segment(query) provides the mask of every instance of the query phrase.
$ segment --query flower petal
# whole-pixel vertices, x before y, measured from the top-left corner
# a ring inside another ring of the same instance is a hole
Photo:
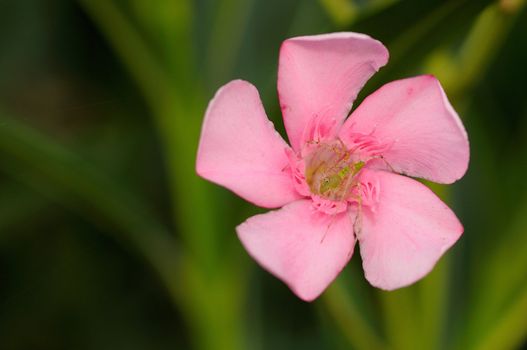
[[[349,147],[353,147],[353,139],[360,135],[372,136],[387,149],[380,153],[394,171],[412,176],[421,177],[438,183],[452,183],[462,177],[467,170],[469,158],[469,147],[467,135],[461,121],[449,102],[443,90],[435,77],[428,75],[395,81],[385,85],[364,100],[343,125],[339,136]]]
[[[306,301],[310,301],[318,297],[335,278],[349,260],[353,252],[355,240],[353,234],[352,219],[349,213],[345,213],[333,216],[323,214],[314,209],[310,200],[300,200],[285,206],[279,210],[260,215],[253,216],[237,227],[238,236],[250,255],[263,267],[287,284],[297,296]]]
[[[293,186],[291,175],[287,169],[289,162],[285,151],[290,148],[274,129],[273,125],[267,118],[261,102],[257,89],[249,83],[241,80],[235,80],[222,87],[210,103],[205,116],[197,157],[196,168],[198,174],[207,179],[231,190],[245,199],[259,206],[271,208],[279,207],[299,198]]]
[[[463,227],[453,212],[428,188],[415,180],[386,171],[374,171],[365,169],[360,180],[376,184],[378,196],[374,210],[369,207],[364,207],[360,219],[360,230],[357,234],[366,278],[374,286],[387,290],[391,290],[411,284],[423,277],[430,272],[442,254],[454,244],[463,232]]]
[[[352,103],[365,82],[381,67],[385,65],[388,59],[388,51],[380,42],[362,34],[348,32],[299,37],[289,39],[283,42],[280,51],[278,75],[278,92],[285,125],[292,147],[298,151],[302,143],[308,140],[302,140],[304,129],[314,117],[318,117],[323,119],[332,118],[340,125],[351,108]],[[326,121],[330,126],[332,121]]]

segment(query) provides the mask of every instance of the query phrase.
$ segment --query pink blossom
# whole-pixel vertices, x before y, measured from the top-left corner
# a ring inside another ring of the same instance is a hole
[[[374,286],[387,290],[393,290],[413,283],[429,273],[442,254],[454,244],[463,232],[463,227],[453,212],[423,184],[407,176],[418,177],[440,183],[453,183],[464,175],[468,167],[469,149],[466,131],[439,83],[433,76],[428,75],[399,80],[386,84],[372,94],[346,118],[359,91],[368,79],[388,61],[388,51],[380,42],[362,34],[351,32],[289,38],[281,45],[278,74],[278,92],[285,125],[291,147],[282,139],[266,116],[257,89],[247,81],[235,80],[222,87],[210,103],[205,116],[197,158],[197,171],[200,176],[225,187],[257,206],[280,209],[252,217],[237,227],[238,236],[249,253],[260,265],[287,284],[296,295],[307,301],[317,298],[336,277],[350,259],[358,240],[366,278]]]

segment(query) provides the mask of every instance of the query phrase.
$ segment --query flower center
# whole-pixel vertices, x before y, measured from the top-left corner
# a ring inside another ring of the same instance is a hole
[[[364,162],[354,159],[353,155],[340,140],[330,143],[323,143],[315,145],[313,150],[306,158],[305,179],[312,193],[326,199],[337,201],[347,200],[351,193],[352,188],[356,185],[355,177],[365,164]]]

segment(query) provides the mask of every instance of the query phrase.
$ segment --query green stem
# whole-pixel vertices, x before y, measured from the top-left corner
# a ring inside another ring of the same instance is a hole
[[[459,9],[468,1],[465,0],[452,0],[442,2],[439,6],[428,14],[397,38],[394,42],[389,45],[390,51],[390,64],[393,66],[407,59],[411,52],[411,48],[415,47],[415,45],[423,41],[430,32],[435,29]]]
[[[448,292],[450,284],[450,256],[444,256],[438,263],[430,274],[418,284],[418,290],[420,297],[420,318],[422,333],[420,337],[423,349],[443,349],[446,345],[442,343],[443,332],[445,329],[448,307]]]
[[[509,1],[511,5],[505,6],[504,1],[491,4],[481,12],[457,54],[452,55],[444,49],[440,49],[430,56],[426,69],[435,72],[442,84],[447,87],[451,96],[461,95],[473,86],[484,76],[482,72],[486,71],[488,67],[496,56],[503,44],[517,15],[525,4],[525,1]]]
[[[527,224],[527,200],[518,211],[511,227],[503,231],[503,237],[488,255],[486,260],[479,265],[480,273],[476,275],[476,281],[474,285],[475,295],[469,314],[470,322],[467,326],[463,342],[458,348],[464,348],[477,343],[479,348],[486,346],[480,341],[482,333],[489,337],[502,338],[508,342],[512,342],[527,335],[527,328],[523,322],[521,328],[515,323],[524,320],[521,315],[517,315],[517,311],[526,309],[523,303],[527,293],[526,287],[527,279],[524,274],[527,269],[527,238],[525,234],[525,228]],[[511,328],[507,330],[505,324],[511,324]],[[511,268],[511,262],[514,262],[514,268]],[[492,280],[492,287],[488,284]],[[523,315],[527,315],[525,311]]]
[[[154,116],[164,148],[174,212],[174,221],[178,228],[187,253],[181,263],[179,279],[185,284],[183,299],[174,299],[183,311],[192,331],[192,338],[197,348],[241,349],[242,345],[242,323],[241,311],[235,306],[243,300],[243,285],[240,278],[241,270],[236,267],[237,256],[223,257],[219,248],[218,235],[219,219],[217,215],[222,208],[213,207],[214,199],[205,182],[196,176],[194,162],[200,130],[201,118],[205,104],[199,89],[188,81],[189,67],[176,64],[173,77],[164,73],[172,70],[162,68],[162,63],[155,57],[117,6],[111,0],[79,0],[101,29],[141,88]],[[182,39],[177,45],[189,49],[181,51],[180,55],[192,57],[190,21],[185,26],[177,26],[175,37]],[[190,11],[190,5],[185,5],[186,10]],[[230,283],[233,278],[239,283]],[[183,58],[181,62],[192,61]]]
[[[450,285],[450,256],[447,252],[441,259],[430,273],[416,285],[419,300],[418,309],[420,310],[419,319],[419,323],[421,327],[421,333],[419,337],[422,349],[442,349],[445,345],[441,343],[442,337],[442,333],[445,329],[448,307],[448,292]],[[449,203],[450,191],[446,186],[426,181],[424,181],[434,192],[439,197],[445,202]]]
[[[475,346],[474,349],[478,350],[511,349],[519,349],[527,337],[527,284],[505,311],[501,313],[499,317],[495,320],[490,328],[487,332],[481,333]]]
[[[379,295],[382,307],[385,328],[390,344],[394,349],[399,350],[422,349],[421,345],[422,341],[421,325],[419,321],[420,317],[417,302],[417,291],[415,287],[409,287],[389,292],[380,291]]]
[[[248,20],[249,16],[247,16],[253,4],[253,0],[223,0],[218,2],[218,8],[213,23],[213,27],[211,31],[207,49],[207,61],[208,77],[210,82],[215,86],[218,84],[225,84],[225,80],[230,77],[236,60]]]
[[[174,218],[192,253],[200,256],[199,261],[208,261],[207,265],[213,268],[214,262],[213,244],[214,240],[212,236],[215,230],[211,205],[203,182],[196,177],[194,170],[194,158],[200,127],[199,111],[204,105],[203,101],[195,96],[184,100],[180,91],[176,88],[177,82],[171,81],[160,63],[141,39],[138,33],[112,1],[102,0],[79,0],[84,7],[101,28],[142,90],[153,112],[164,147],[175,213]],[[194,213],[197,208],[205,219],[196,221]],[[192,91],[186,93],[192,96]]]
[[[152,54],[152,48],[145,44],[139,34],[117,7],[113,0],[78,0],[84,9],[108,37],[109,40],[115,48],[126,59],[122,60],[126,63],[130,72],[136,80],[146,98],[152,106],[159,105],[163,105],[168,93],[171,91],[167,72],[162,67],[157,57]]]
[[[338,27],[343,28],[351,26],[359,19],[371,16],[398,2],[398,0],[371,0],[366,2],[362,2],[350,0],[320,0],[320,2],[332,20]]]
[[[387,346],[383,340],[359,312],[359,308],[354,299],[346,291],[339,280],[335,280],[332,284],[325,292],[322,297],[324,303],[325,309],[329,314],[348,341],[355,349],[362,350],[380,350],[387,349]]]

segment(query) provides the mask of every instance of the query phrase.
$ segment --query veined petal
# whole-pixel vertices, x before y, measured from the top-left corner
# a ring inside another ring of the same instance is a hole
[[[352,103],[367,80],[381,67],[385,65],[388,59],[388,51],[380,42],[363,34],[348,32],[299,37],[286,40],[281,46],[278,73],[278,92],[285,125],[292,147],[298,151],[303,142],[311,140],[303,140],[304,130],[308,124],[314,124],[310,121],[315,118],[320,118],[326,124],[323,129],[335,124],[339,125],[346,116],[351,108]]]
[[[200,176],[225,187],[247,200],[259,206],[270,208],[276,208],[299,198],[292,184],[292,179],[287,167],[289,163],[286,151],[289,147],[275,130],[272,123],[268,120],[262,105],[257,89],[249,83],[241,80],[235,80],[220,88],[208,107],[203,124],[196,165],[197,172]]]
[[[286,283],[294,293],[304,300],[310,301],[318,297],[335,278],[352,256],[355,241],[353,233],[353,223],[349,213],[344,213],[332,216],[323,214],[314,209],[310,200],[299,200],[283,207],[279,210],[260,215],[253,216],[237,227],[238,236],[249,253],[257,262],[274,275]]]
[[[377,199],[373,210],[368,206],[363,207],[360,219],[360,228],[357,233],[366,278],[373,286],[388,290],[396,289],[413,283],[429,273],[443,253],[455,243],[463,232],[463,227],[453,212],[427,187],[413,179],[385,171],[376,171],[364,169],[360,180],[376,184]]]
[[[354,139],[359,135],[366,135],[373,138],[386,149],[381,152],[384,159],[394,171],[411,176],[420,177],[439,183],[452,183],[462,177],[467,170],[469,158],[469,147],[467,135],[460,119],[447,99],[443,90],[436,78],[428,75],[395,81],[388,83],[366,98],[347,120],[340,131],[339,136],[349,147],[353,147]]]

